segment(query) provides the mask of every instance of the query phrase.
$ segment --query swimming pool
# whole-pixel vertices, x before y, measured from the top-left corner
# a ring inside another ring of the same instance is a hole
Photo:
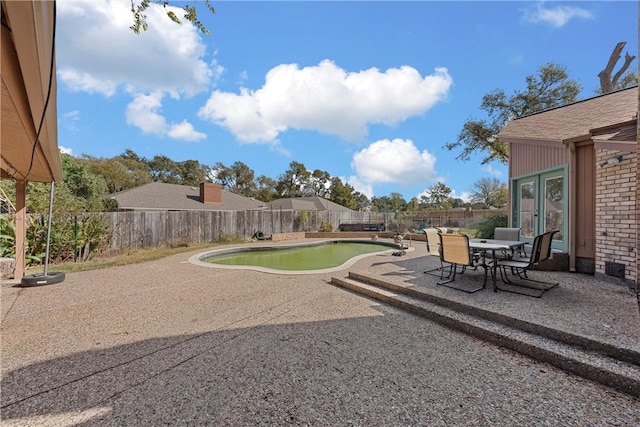
[[[391,242],[364,240],[328,240],[324,241],[290,245],[238,247],[211,251],[196,255],[189,260],[198,265],[217,268],[248,269],[271,273],[284,274],[306,274],[335,271],[346,267],[365,257],[398,250],[398,245]]]

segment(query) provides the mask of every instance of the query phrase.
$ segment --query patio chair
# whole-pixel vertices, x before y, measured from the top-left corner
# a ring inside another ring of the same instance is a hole
[[[510,287],[506,288],[497,288],[505,291],[523,294],[525,295],[539,297],[546,291],[558,286],[558,283],[554,283],[531,279],[527,274],[528,270],[551,256],[551,247],[553,236],[557,231],[549,231],[536,236],[533,242],[531,254],[528,258],[519,258],[500,260],[497,263],[497,267],[500,271],[502,280]],[[515,276],[519,280],[514,280]]]
[[[494,240],[501,240],[520,241],[520,228],[495,227],[494,232]]]
[[[488,264],[479,264],[479,260],[471,250],[468,236],[460,234],[439,233],[438,235],[440,240],[441,262],[450,264],[450,270],[448,280],[436,283],[439,285],[449,287],[469,293],[473,293],[486,288]],[[484,281],[482,286],[469,286],[468,281],[458,286],[452,285],[456,278],[458,267],[462,267],[461,274],[468,267],[472,267],[476,268],[481,265],[484,269]]]
[[[496,227],[494,230],[494,239],[498,240],[519,241],[521,228]],[[504,259],[512,258],[516,254],[512,251],[503,251],[497,255]],[[525,256],[527,255],[524,251],[524,243],[523,246],[519,248],[518,255]]]
[[[423,230],[425,232],[426,236],[427,251],[430,256],[436,256],[440,261],[440,267],[436,267],[428,270],[425,270],[424,273],[439,276],[442,278],[443,270],[443,265],[442,260],[440,254],[440,241],[438,236],[439,232],[437,228],[427,228]],[[433,273],[435,272],[439,272],[439,274]]]

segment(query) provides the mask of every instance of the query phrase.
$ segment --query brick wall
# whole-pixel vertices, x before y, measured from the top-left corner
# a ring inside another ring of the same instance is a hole
[[[638,218],[636,214],[637,204],[637,185],[638,165],[637,154],[608,150],[596,150],[596,165],[602,165],[605,161],[621,155],[620,163],[605,165],[596,169],[596,274],[606,274],[605,262],[613,262],[625,265],[625,279],[635,281],[637,276],[638,264],[636,257],[637,243]]]

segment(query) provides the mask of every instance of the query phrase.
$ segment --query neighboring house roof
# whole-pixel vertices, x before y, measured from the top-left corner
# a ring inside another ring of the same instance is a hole
[[[595,130],[599,129],[608,128],[610,132],[615,134],[608,137],[614,139],[621,130],[611,131],[611,128],[637,120],[638,106],[638,86],[621,90],[530,115],[510,121],[497,135],[500,140],[513,143],[524,143],[533,141],[555,143],[571,142],[591,138]],[[634,141],[638,138],[628,133],[635,133],[635,127],[627,126],[623,132],[626,141]]]
[[[285,198],[275,200],[267,203],[267,209],[291,210],[322,211],[351,211],[353,210],[321,197],[315,196],[311,196],[309,197]]]
[[[112,194],[108,197],[117,201],[119,210],[221,210],[230,211],[261,210],[265,208],[265,204],[257,200],[235,194],[223,189],[221,193],[221,203],[202,203],[200,189],[196,186],[189,186],[154,182]]]
[[[62,169],[57,136],[57,89],[55,67],[54,39],[55,17],[53,1],[2,1],[3,23],[0,36],[2,64],[0,68],[1,80],[1,105],[0,138],[2,142],[2,149],[0,157],[1,174],[3,178],[41,182],[62,181]],[[38,129],[43,118],[42,125],[38,136]],[[34,147],[35,140],[39,143]]]

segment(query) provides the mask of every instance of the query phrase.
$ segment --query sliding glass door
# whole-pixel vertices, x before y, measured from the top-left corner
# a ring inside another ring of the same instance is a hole
[[[567,246],[566,238],[568,227],[567,215],[568,197],[568,181],[566,177],[566,169],[563,168],[515,179],[512,183],[513,194],[512,199],[512,219],[513,226],[521,228],[521,239],[531,242],[536,235],[548,231],[559,230],[554,236],[554,248],[566,250]]]

